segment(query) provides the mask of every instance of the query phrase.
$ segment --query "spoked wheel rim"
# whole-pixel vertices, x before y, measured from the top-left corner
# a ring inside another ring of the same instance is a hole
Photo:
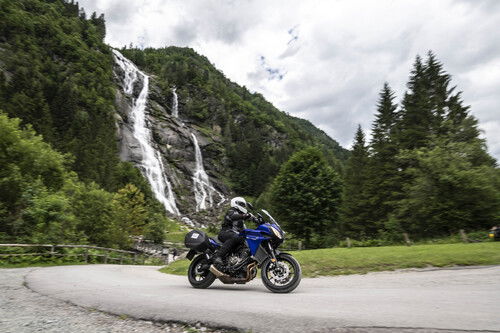
[[[286,259],[280,259],[274,263],[272,262],[270,263],[268,268],[266,274],[267,279],[274,285],[278,287],[284,287],[293,282],[294,281],[294,277],[297,273],[294,266],[292,262]]]
[[[201,282],[205,280],[208,276],[210,272],[208,269],[203,270],[203,264],[204,264],[201,260],[194,268],[192,274],[193,279],[197,282]]]
[[[189,267],[188,274],[188,279],[191,285],[196,288],[207,288],[213,283],[216,278],[209,270],[209,265],[206,259],[202,254],[196,258],[192,262]]]

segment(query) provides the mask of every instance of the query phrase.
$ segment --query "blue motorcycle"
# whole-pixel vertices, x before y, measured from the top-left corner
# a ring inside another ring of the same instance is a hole
[[[186,257],[192,261],[188,270],[188,278],[191,285],[195,288],[207,288],[218,278],[223,284],[245,284],[256,277],[258,268],[261,268],[261,277],[264,284],[270,291],[277,293],[288,293],[292,291],[299,285],[301,278],[301,269],[299,264],[292,255],[280,252],[278,248],[284,241],[285,235],[278,223],[266,210],[261,210],[262,214],[258,213],[254,219],[259,226],[255,229],[244,229],[239,235],[247,240],[225,258],[223,267],[215,267],[212,262],[215,251],[222,245],[214,239],[209,237],[202,231],[194,230],[185,235],[185,246],[190,249]]]

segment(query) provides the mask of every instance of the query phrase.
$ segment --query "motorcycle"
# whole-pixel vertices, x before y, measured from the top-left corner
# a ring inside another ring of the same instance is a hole
[[[297,260],[290,254],[281,252],[277,249],[285,240],[285,234],[276,220],[264,209],[256,216],[251,216],[258,225],[257,229],[245,229],[239,234],[245,241],[224,259],[224,267],[214,267],[213,260],[215,251],[222,245],[214,239],[209,237],[203,231],[191,230],[185,237],[185,246],[190,249],[186,257],[191,261],[188,271],[188,278],[191,285],[195,288],[207,288],[217,279],[226,284],[244,284],[254,279],[257,275],[258,268],[261,268],[261,278],[266,288],[275,293],[288,293],[294,290],[299,285],[301,278],[301,267]]]

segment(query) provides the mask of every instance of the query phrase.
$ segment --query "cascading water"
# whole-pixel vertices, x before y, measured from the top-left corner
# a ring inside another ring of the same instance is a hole
[[[125,77],[123,81],[125,93],[129,95],[133,93],[134,84],[141,75],[143,78],[143,87],[137,99],[133,100],[133,106],[130,117],[133,123],[133,134],[139,143],[142,154],[142,159],[140,167],[141,170],[148,180],[156,197],[164,206],[167,211],[178,216],[180,213],[177,207],[171,184],[166,176],[160,153],[153,147],[151,130],[147,127],[145,113],[149,84],[149,77],[142,72],[130,61],[123,56],[120,52],[113,50],[116,62],[122,69],[125,73]]]
[[[203,160],[200,147],[199,146],[198,141],[194,133],[191,133],[192,137],[193,144],[195,149],[195,169],[193,175],[193,181],[196,205],[196,211],[209,207],[213,206],[213,198],[214,194],[218,195],[221,200],[217,205],[219,205],[225,201],[225,197],[210,184],[209,178],[204,168],[203,164]]]
[[[172,104],[172,116],[176,118],[178,118],[178,97],[176,91],[176,87],[172,88],[173,99]]]

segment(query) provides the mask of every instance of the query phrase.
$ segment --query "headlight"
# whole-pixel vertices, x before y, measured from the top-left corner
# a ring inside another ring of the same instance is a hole
[[[270,228],[273,232],[276,237],[280,239],[282,239],[282,237],[279,231],[275,228],[271,226]]]

